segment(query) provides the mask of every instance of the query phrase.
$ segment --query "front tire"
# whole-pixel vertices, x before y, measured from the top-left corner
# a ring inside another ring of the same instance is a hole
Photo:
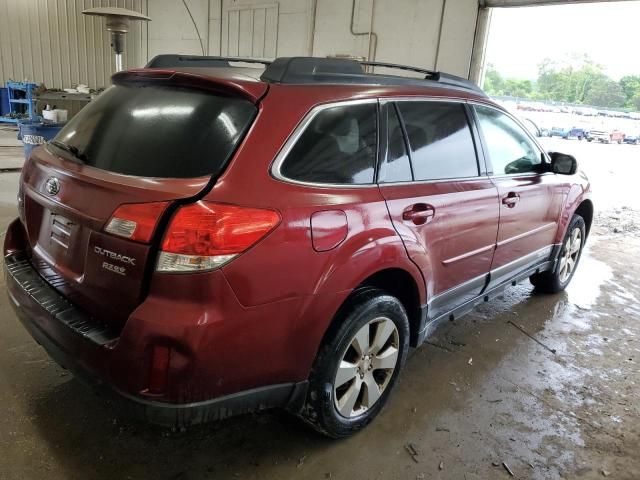
[[[586,226],[583,218],[579,215],[574,215],[568,227],[554,270],[535,274],[530,277],[531,283],[535,286],[538,291],[546,293],[557,293],[564,290],[570,282],[578,265],[586,239]]]
[[[398,299],[374,288],[369,288],[355,294],[341,310],[321,346],[310,375],[309,392],[300,416],[318,431],[332,438],[340,438],[350,436],[370,423],[384,406],[395,384],[406,359],[409,343],[409,322],[404,307]]]

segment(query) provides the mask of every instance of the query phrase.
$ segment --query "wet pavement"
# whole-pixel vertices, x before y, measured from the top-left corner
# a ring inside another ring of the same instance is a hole
[[[605,205],[570,288],[558,295],[537,295],[527,282],[510,289],[507,294],[458,321],[447,324],[427,344],[411,353],[395,394],[377,420],[364,431],[350,439],[339,441],[325,440],[286,414],[277,411],[240,417],[178,433],[130,420],[120,404],[103,399],[53,363],[16,321],[0,281],[0,479],[198,479],[202,478],[309,479],[490,479],[511,478],[534,479],[640,478],[640,260],[640,239],[637,234],[613,233],[617,220],[637,228],[638,200],[624,192],[599,191],[596,201]],[[640,146],[597,145],[598,149],[575,142],[560,147],[581,149],[585,167],[593,169],[594,182],[604,189],[626,184],[628,171],[599,155],[625,156],[624,162],[640,161]],[[0,174],[0,233],[14,215],[16,173]],[[605,215],[621,217],[604,221]],[[540,342],[533,341],[518,326]]]

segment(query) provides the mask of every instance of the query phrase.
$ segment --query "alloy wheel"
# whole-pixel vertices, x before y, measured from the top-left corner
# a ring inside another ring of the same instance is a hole
[[[358,330],[343,353],[333,383],[335,409],[344,417],[351,418],[361,415],[374,406],[378,401],[388,385],[396,368],[399,354],[400,339],[398,329],[393,321],[385,317],[380,317],[370,321]]]
[[[575,228],[565,242],[564,253],[560,259],[559,268],[559,278],[560,282],[565,283],[570,277],[576,266],[582,243],[582,233],[580,228]]]

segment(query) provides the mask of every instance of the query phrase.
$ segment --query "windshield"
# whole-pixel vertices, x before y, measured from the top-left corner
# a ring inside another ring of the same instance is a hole
[[[228,97],[198,90],[148,86],[112,86],[79,112],[61,131],[54,139],[53,145],[74,155],[75,159],[87,165],[116,173],[139,176],[171,178],[188,178],[220,173],[224,167],[255,117],[257,108],[247,100],[235,97]]]

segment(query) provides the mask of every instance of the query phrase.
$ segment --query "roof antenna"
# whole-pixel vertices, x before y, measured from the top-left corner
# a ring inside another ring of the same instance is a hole
[[[151,21],[150,17],[136,11],[123,8],[111,7],[98,7],[84,10],[81,12],[86,15],[106,17],[106,27],[111,35],[111,46],[115,55],[115,70],[118,72],[123,70],[122,54],[125,46],[125,37],[129,30],[131,20],[144,21]]]

